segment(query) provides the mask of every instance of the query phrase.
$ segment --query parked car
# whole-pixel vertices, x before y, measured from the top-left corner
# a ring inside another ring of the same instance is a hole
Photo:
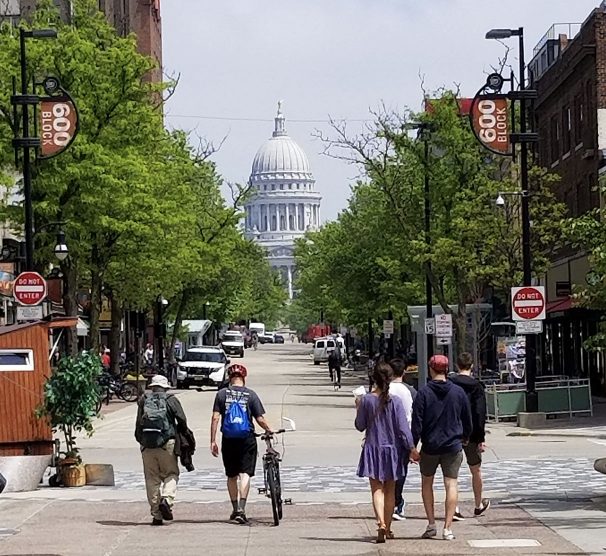
[[[274,337],[274,343],[279,344],[284,344],[285,342],[284,336],[280,334],[275,334]]]
[[[194,347],[186,351],[182,360],[178,362],[177,381],[177,388],[188,388],[192,385],[198,386],[202,386],[206,385],[215,386],[219,389],[223,386],[227,384],[227,367],[230,361],[221,347]]]
[[[274,343],[274,335],[270,333],[263,333],[265,334],[260,334],[258,335],[259,343],[263,344],[267,344]]]
[[[245,345],[244,338],[240,332],[236,331],[226,331],[223,335],[223,337],[220,345],[223,349],[227,355],[235,355],[240,357],[244,357],[244,353]]]

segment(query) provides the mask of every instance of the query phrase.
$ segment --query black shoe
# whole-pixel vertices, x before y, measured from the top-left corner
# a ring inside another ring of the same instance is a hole
[[[163,524],[163,520],[161,519],[153,518],[152,522],[152,526],[162,526]]]
[[[236,510],[231,513],[229,520],[231,521],[235,521],[239,514],[239,511]]]
[[[482,499],[482,504],[480,508],[478,508],[474,509],[474,517],[478,517],[484,514],[484,512],[488,510],[490,507],[491,503],[489,499]]]
[[[454,512],[453,521],[464,521],[465,519],[465,518],[458,510]]]
[[[159,510],[164,520],[170,521],[173,520],[173,514],[168,502],[165,498],[163,498],[160,503],[159,508]]]
[[[248,524],[249,522],[244,512],[238,512],[237,517],[236,515],[235,521],[240,524]]]

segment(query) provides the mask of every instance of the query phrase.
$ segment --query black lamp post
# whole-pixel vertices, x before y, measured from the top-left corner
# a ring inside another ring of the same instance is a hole
[[[528,166],[528,140],[526,139],[528,123],[526,95],[522,92],[526,91],[526,72],[524,42],[524,31],[522,27],[516,29],[492,29],[486,34],[486,38],[500,40],[509,38],[516,35],[519,40],[519,88],[521,93],[519,97],[520,107],[520,132],[519,137],[520,147],[521,209],[522,233],[523,286],[532,286],[532,259],[530,237],[529,185]],[[525,358],[526,380],[526,412],[538,412],[538,398],[536,390],[536,334],[528,334],[526,338],[526,353]]]
[[[157,341],[158,357],[157,359],[160,372],[164,371],[164,339],[166,335],[166,326],[164,320],[164,312],[165,308],[168,304],[168,301],[161,294],[156,299],[157,327],[156,333]]]
[[[207,311],[210,304],[210,302],[206,301],[203,306],[203,320],[206,321],[207,319]],[[202,339],[202,344],[206,346],[206,334],[208,333],[204,333]],[[209,329],[207,332],[210,332],[210,326]]]

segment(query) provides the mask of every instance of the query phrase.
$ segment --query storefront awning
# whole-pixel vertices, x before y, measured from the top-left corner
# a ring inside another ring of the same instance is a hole
[[[573,301],[571,297],[566,298],[557,300],[547,303],[546,310],[547,313],[563,312],[569,310],[573,307]]]

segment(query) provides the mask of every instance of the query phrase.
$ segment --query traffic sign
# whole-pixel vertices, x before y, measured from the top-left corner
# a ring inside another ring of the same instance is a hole
[[[22,305],[29,306],[33,306],[37,305],[43,301],[47,294],[47,286],[46,282],[42,276],[36,272],[22,272],[16,279],[14,284],[13,293],[15,300]]]
[[[437,345],[450,345],[452,342],[452,337],[437,337],[436,341]]]
[[[43,305],[39,305],[35,306],[17,306],[17,315],[16,317],[17,321],[31,321],[42,320],[44,315],[43,312]]]
[[[452,337],[453,333],[452,320],[452,315],[449,313],[443,313],[445,314],[436,315],[435,320],[435,335],[438,337]]]
[[[545,290],[543,286],[527,286],[523,287],[513,287],[511,291],[512,307],[512,317],[514,321],[544,320],[546,315]]]
[[[385,336],[394,334],[394,321],[392,320],[384,320],[383,323],[383,332]]]
[[[539,334],[543,332],[543,320],[532,320],[530,321],[520,321],[516,322],[516,335]]]
[[[432,318],[425,318],[425,334],[428,335],[434,335],[435,333],[435,320]]]

